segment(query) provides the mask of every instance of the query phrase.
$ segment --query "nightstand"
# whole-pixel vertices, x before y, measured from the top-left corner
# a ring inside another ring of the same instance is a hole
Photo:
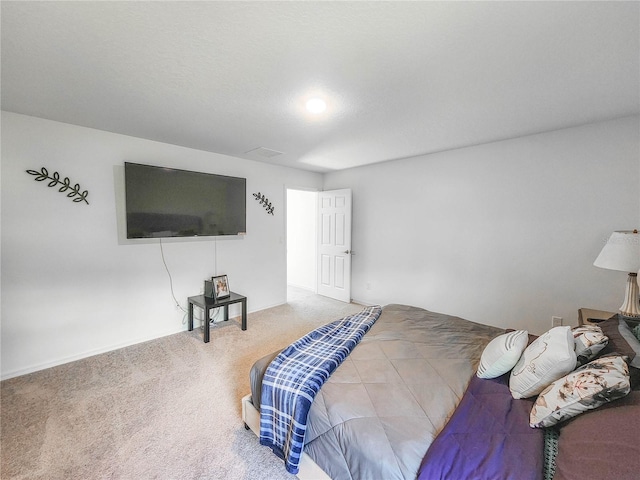
[[[599,310],[584,308],[580,308],[578,312],[578,325],[597,325],[601,321],[608,319],[616,315],[616,312],[603,311]]]
[[[223,307],[224,321],[228,321],[229,317],[228,306],[237,303],[241,303],[242,310],[241,323],[241,330],[247,330],[247,298],[234,292],[230,292],[230,296],[215,300],[215,299],[200,295],[188,297],[188,330],[193,331],[193,307],[195,305],[203,309],[204,313],[204,320],[203,324],[204,336],[204,342],[207,343],[210,341],[210,316],[209,312],[213,308]]]

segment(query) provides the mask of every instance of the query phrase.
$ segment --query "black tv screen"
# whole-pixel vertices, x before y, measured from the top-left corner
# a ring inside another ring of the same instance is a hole
[[[246,233],[246,179],[227,176],[145,165],[125,162],[125,183],[127,238],[152,238],[237,235]]]

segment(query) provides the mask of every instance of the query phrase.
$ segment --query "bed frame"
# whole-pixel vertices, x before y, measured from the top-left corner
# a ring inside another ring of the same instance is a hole
[[[301,480],[332,480],[304,451],[300,459],[299,470],[297,477]],[[252,431],[256,436],[260,437],[260,414],[253,404],[251,399],[251,395],[249,394],[241,399],[242,407],[242,417],[244,422],[245,428]],[[282,468],[285,469],[284,462]]]
[[[637,429],[629,421],[639,419],[640,391],[634,391],[601,409],[575,417],[570,422],[557,424],[561,431],[558,448],[545,449],[542,429],[528,428],[535,395],[526,399],[515,399],[511,393],[509,372],[489,381],[475,375],[477,361],[491,341],[504,333],[504,329],[480,324],[414,307],[393,304],[387,306],[381,318],[363,340],[364,348],[383,348],[379,343],[391,340],[398,341],[399,345],[388,344],[388,352],[395,356],[394,348],[405,350],[406,344],[417,343],[427,351],[419,352],[425,358],[435,359],[447,357],[456,360],[443,363],[443,369],[414,369],[412,359],[402,368],[407,377],[402,379],[427,391],[434,385],[441,389],[438,395],[428,396],[420,406],[423,412],[429,411],[438,423],[439,433],[431,431],[420,415],[405,415],[409,420],[395,425],[409,426],[407,433],[417,432],[409,440],[415,442],[432,440],[425,446],[426,456],[401,457],[412,465],[404,470],[390,468],[385,471],[394,477],[409,476],[406,472],[415,468],[420,478],[439,478],[452,475],[457,478],[476,476],[482,469],[483,477],[540,478],[540,473],[554,470],[553,462],[562,471],[579,472],[583,478],[592,478],[595,470],[601,478],[637,478],[640,465],[639,455],[622,455],[626,448],[637,447]],[[378,448],[369,448],[352,462],[344,454],[345,467],[338,460],[342,452],[333,439],[319,435],[305,449],[300,458],[298,478],[304,480],[332,478],[307,453],[315,450],[316,442],[336,460],[335,464],[318,456],[325,469],[339,476],[354,469],[382,471],[392,462],[381,456]],[[640,345],[624,320],[616,316],[598,324],[609,341],[599,356],[618,352],[632,359],[629,369],[631,388],[637,390],[640,376]],[[345,416],[335,415],[337,421],[331,422],[324,402],[318,406],[311,420],[322,422],[323,428],[349,428],[349,435],[366,434],[370,430],[350,428],[356,423],[367,426],[370,422],[341,422]],[[259,436],[261,421],[258,401],[253,405],[252,395],[246,395],[242,400],[242,417],[246,427]],[[274,354],[256,360],[250,374],[251,389],[257,389],[263,371],[267,369]],[[347,373],[346,378],[335,377],[324,401],[341,398],[342,386],[355,384]],[[476,414],[488,408],[483,402],[492,402],[511,416],[500,415],[490,420],[495,432],[488,431],[486,416]],[[486,431],[495,442],[481,449],[477,442],[477,431]],[[379,434],[379,445],[390,448],[396,459],[400,459],[389,438]],[[385,401],[385,384],[381,384],[378,397],[367,396],[364,401],[373,403],[381,397]],[[590,434],[599,429],[612,435],[599,438]],[[428,400],[447,397],[448,405]],[[525,458],[518,459],[522,452],[540,452]],[[453,335],[460,335],[458,340],[445,344],[445,340]],[[381,422],[396,412],[390,409],[389,415],[379,416],[377,422]],[[500,420],[514,428],[502,429]],[[372,430],[368,441],[375,437],[376,430]],[[520,439],[516,442],[511,441],[513,433]],[[483,459],[482,465],[477,460],[478,453]],[[536,337],[530,334],[528,340],[532,341]],[[408,396],[414,395],[407,386]],[[462,434],[468,440],[461,443]],[[412,455],[416,449],[407,449]],[[466,375],[471,377],[467,384]]]

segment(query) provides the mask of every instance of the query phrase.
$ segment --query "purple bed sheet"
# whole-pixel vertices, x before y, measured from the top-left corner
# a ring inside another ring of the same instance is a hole
[[[508,386],[509,373],[495,379],[481,379],[475,376],[471,380],[462,400],[449,421],[431,445],[422,461],[418,475],[418,480],[459,479],[490,479],[539,480],[543,478],[544,449],[544,435],[542,429],[534,429],[529,426],[529,415],[535,399],[513,399]]]

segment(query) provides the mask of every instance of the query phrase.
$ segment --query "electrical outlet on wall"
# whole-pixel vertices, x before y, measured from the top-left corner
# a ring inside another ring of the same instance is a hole
[[[552,316],[552,327],[562,326],[563,324],[563,318],[558,316]]]

